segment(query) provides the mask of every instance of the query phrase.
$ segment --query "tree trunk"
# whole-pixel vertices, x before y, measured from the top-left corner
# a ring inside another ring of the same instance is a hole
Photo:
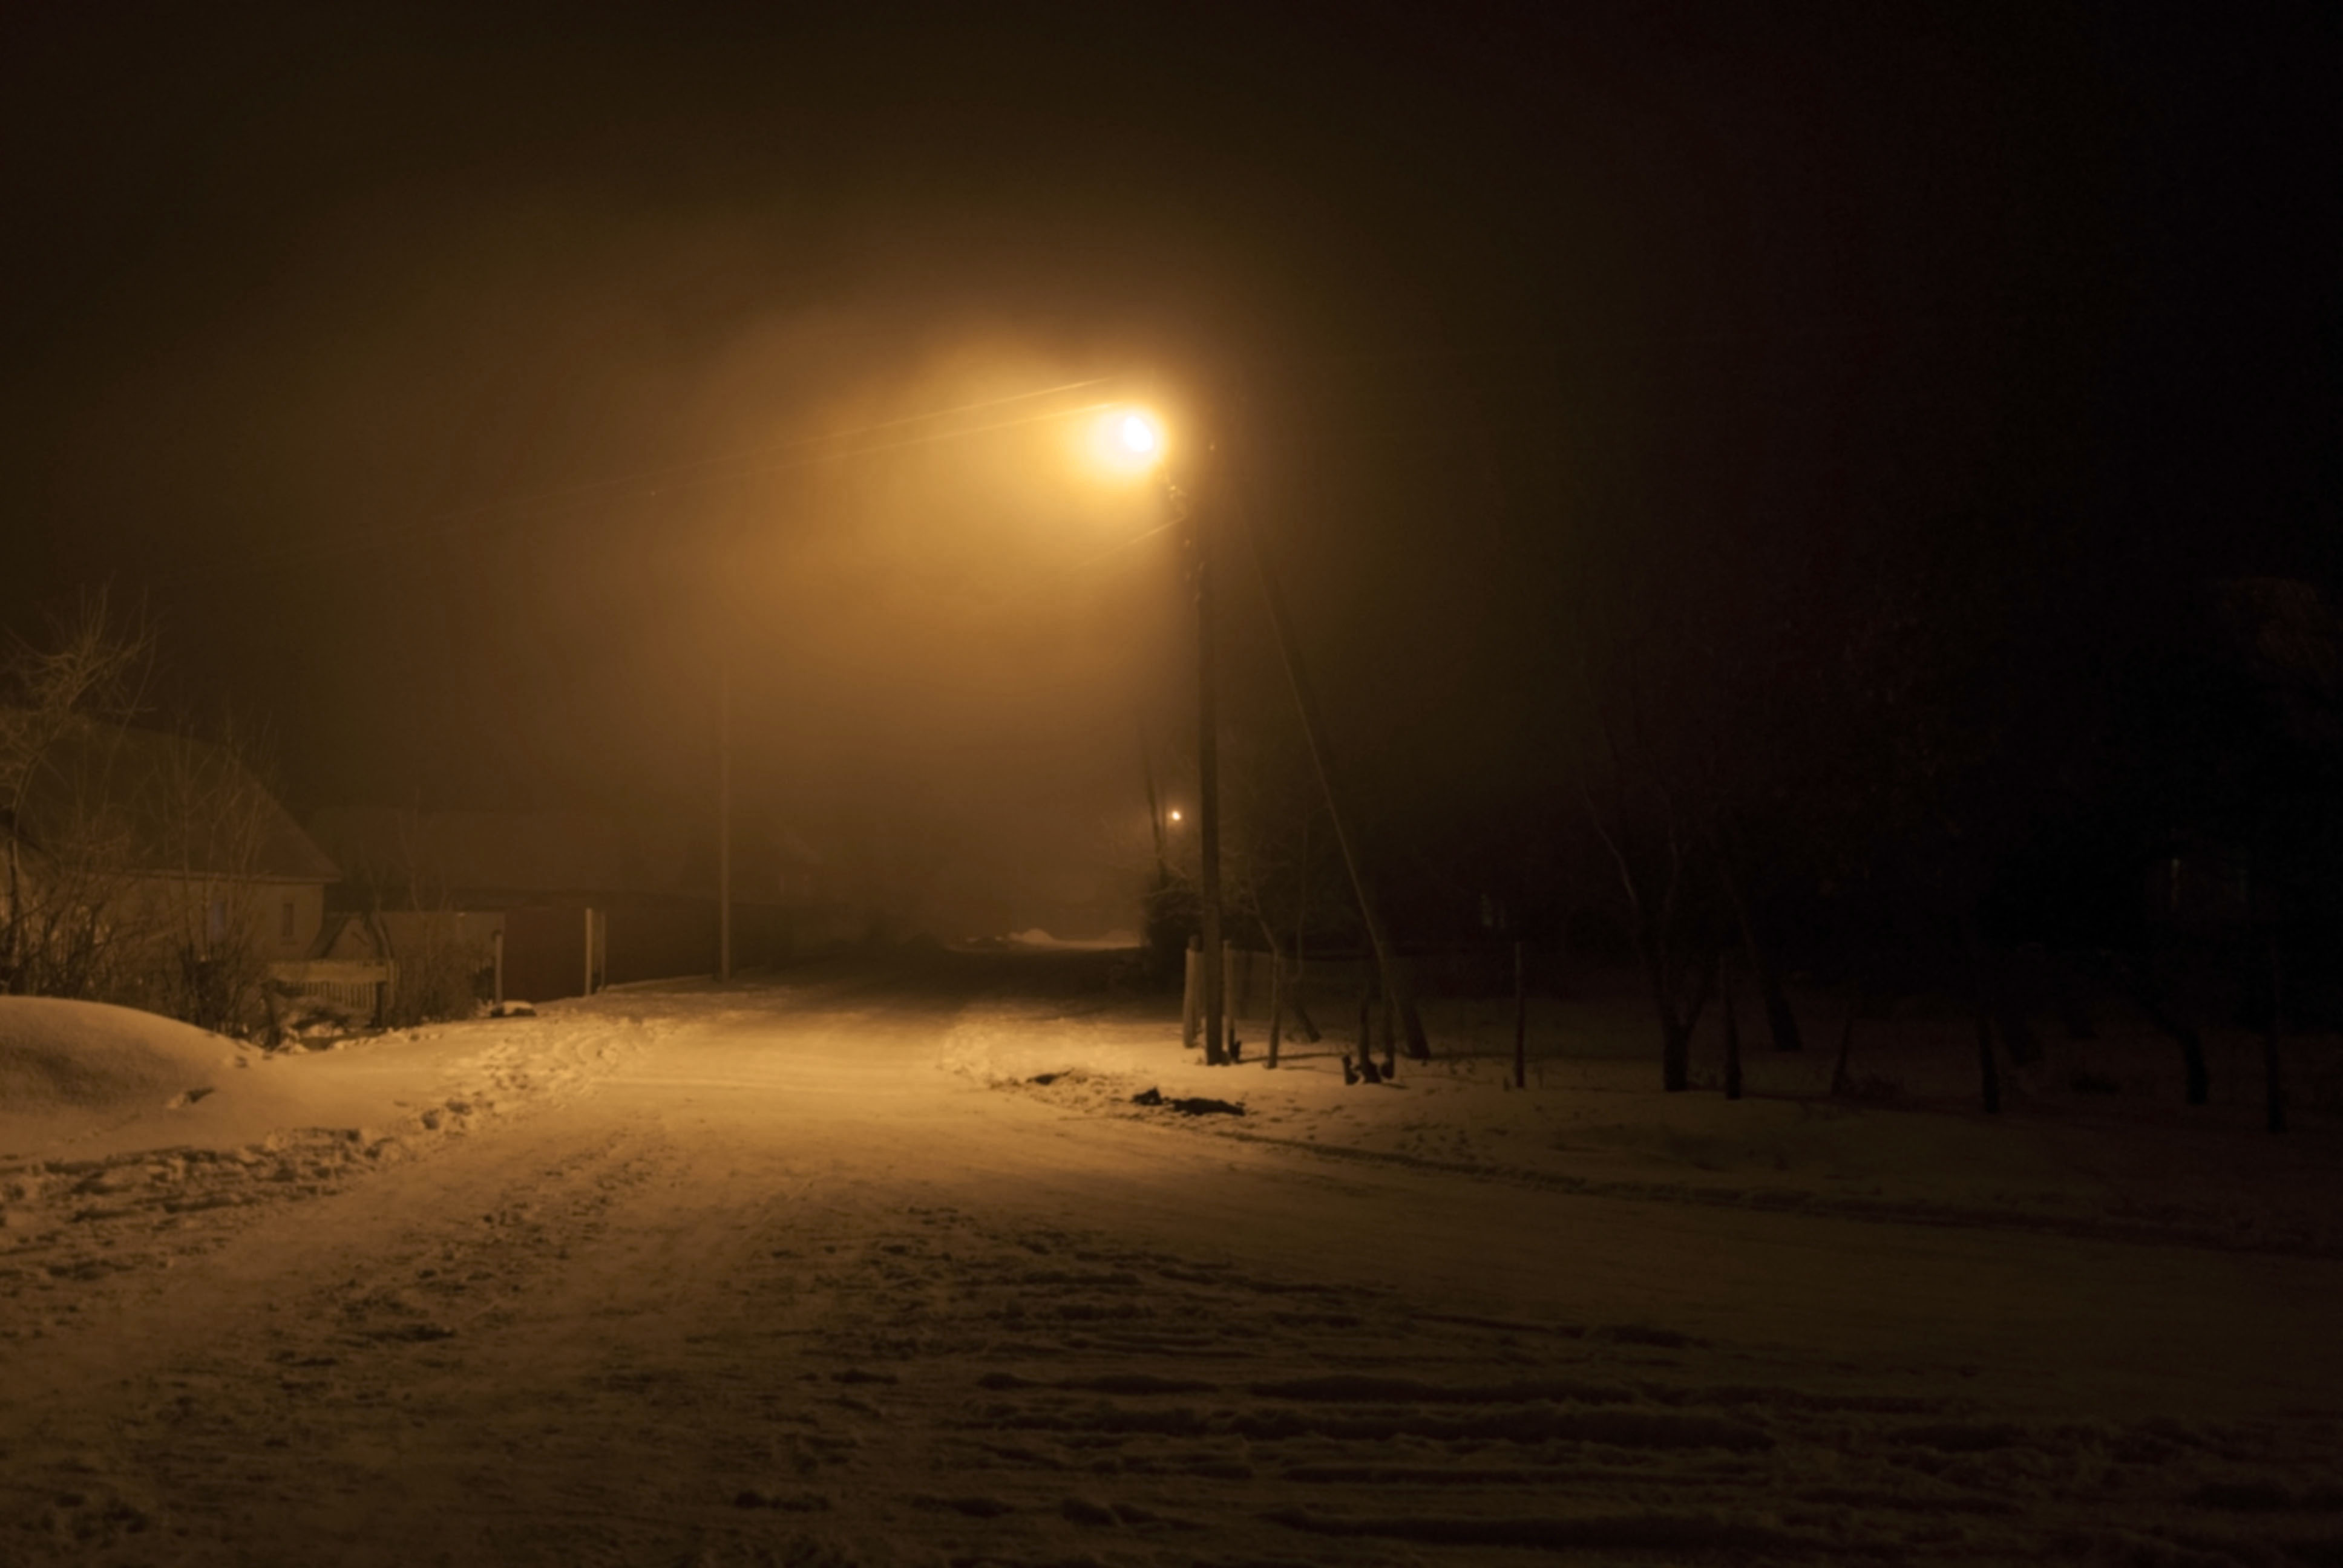
[[[2201,1038],[2194,1029],[2184,1025],[2177,1030],[2177,1039],[2183,1053],[2186,1082],[2185,1102],[2195,1107],[2209,1104],[2209,1071]]]
[[[1689,1089],[1689,1060],[1690,1030],[1672,1016],[1663,1020],[1664,1043],[1663,1058],[1664,1089],[1666,1092],[1681,1092]]]
[[[1759,991],[1775,1050],[1795,1051],[1802,1050],[1803,1040],[1796,1019],[1770,954],[1760,943],[1738,880],[1732,870],[1730,855],[1719,845],[1716,850],[1720,880],[1726,893]]]
[[[2006,964],[1981,949],[1974,956],[1984,1007],[1992,1018],[2012,1063],[2020,1067],[2031,1065],[2042,1060],[2042,1050],[2024,1015],[2022,1004],[2013,996]]]
[[[1678,1005],[1655,948],[1648,950],[1646,967],[1654,1009],[1662,1030],[1664,1090],[1673,1093],[1689,1088],[1689,1054],[1691,1040],[1700,1016],[1713,992],[1714,964],[1692,960],[1692,970],[1699,978],[1697,990],[1685,1005]]]
[[[1728,960],[1721,951],[1718,958],[1719,975],[1718,987],[1725,1048],[1725,1094],[1728,1101],[1738,1101],[1743,1095],[1742,1061],[1732,979],[1725,967]]]
[[[2264,1038],[2266,1123],[2268,1131],[2275,1133],[2287,1131],[2287,1101],[2282,1067],[2281,1045],[2283,997],[2281,959],[2276,933],[2269,938],[2268,959],[2270,986],[2270,1010]]]
[[[2164,994],[2151,959],[2144,960],[2130,986],[2133,997],[2157,1029],[2171,1037],[2179,1047],[2183,1057],[2186,1104],[2201,1107],[2209,1103],[2209,1072],[2201,1036]],[[2118,965],[2117,974],[2125,972]]]
[[[1842,1029],[1828,1092],[1834,1098],[1844,1095],[1851,1088],[1850,1070],[1851,1048],[1856,1021],[1861,1009],[1861,994],[1858,990],[1856,997],[1850,1000]]]

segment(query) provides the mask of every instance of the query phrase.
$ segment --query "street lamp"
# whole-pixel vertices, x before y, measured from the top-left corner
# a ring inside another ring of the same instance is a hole
[[[1109,468],[1159,482],[1176,519],[1187,522],[1198,619],[1198,835],[1202,1011],[1207,1064],[1225,1065],[1222,993],[1222,915],[1217,772],[1217,703],[1215,612],[1209,511],[1178,484],[1168,458],[1169,437],[1162,421],[1146,408],[1125,407],[1111,410],[1093,426],[1091,447],[1100,461]]]
[[[1199,844],[1203,1007],[1208,1064],[1223,1065],[1222,1030],[1222,902],[1220,887],[1212,567],[1215,511],[1230,515],[1252,559],[1312,763],[1366,930],[1390,1028],[1392,1010],[1400,1014],[1411,1058],[1427,1060],[1430,1047],[1362,862],[1304,663],[1258,529],[1242,505],[1234,452],[1222,452],[1212,508],[1202,507],[1177,485],[1162,455],[1166,443],[1161,424],[1141,409],[1111,412],[1098,427],[1099,447],[1129,471],[1152,473],[1159,480],[1177,518],[1190,523],[1199,630]]]

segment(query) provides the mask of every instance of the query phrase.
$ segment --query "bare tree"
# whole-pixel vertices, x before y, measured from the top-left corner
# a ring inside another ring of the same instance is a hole
[[[218,743],[141,725],[156,638],[143,616],[119,614],[100,589],[53,618],[43,641],[16,640],[0,663],[0,809],[5,809],[6,907],[0,957],[12,992],[109,1000],[169,1013],[209,1029],[242,1030],[257,1020],[267,945],[256,878],[283,813],[255,774],[231,726]]]
[[[1693,861],[1702,851],[1704,836],[1695,831],[1653,751],[1642,721],[1643,697],[1633,668],[1614,683],[1624,715],[1596,708],[1602,743],[1600,784],[1590,767],[1580,774],[1581,795],[1592,827],[1614,862],[1628,910],[1630,931],[1661,1031],[1664,1089],[1673,1092],[1689,1088],[1690,1040],[1714,989],[1716,971],[1710,943],[1704,943],[1693,907]]]
[[[97,588],[52,618],[45,640],[14,638],[0,662],[0,831],[5,834],[5,921],[0,936],[0,980],[10,992],[86,996],[111,989],[123,954],[146,934],[126,899],[128,825],[120,812],[65,771],[86,775],[94,765],[84,744],[74,766],[62,756],[70,742],[124,730],[137,713],[151,663],[155,636],[143,617],[119,615],[104,589]],[[38,843],[32,842],[30,819],[37,795],[49,806]]]

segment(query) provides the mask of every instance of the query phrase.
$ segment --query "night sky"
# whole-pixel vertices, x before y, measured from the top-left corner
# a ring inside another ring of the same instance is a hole
[[[265,723],[289,800],[705,816],[719,650],[735,664],[746,799],[777,819],[963,840],[980,827],[1020,886],[1075,882],[1138,813],[1141,736],[1176,779],[1190,664],[1177,555],[1146,495],[1080,474],[1059,412],[1137,394],[1212,410],[1232,435],[1369,814],[1385,824],[1534,819],[1568,807],[1554,693],[1628,572],[1741,582],[1779,619],[1865,594],[1874,562],[1938,561],[1966,597],[1919,612],[2007,622],[2013,644],[2088,664],[2057,632],[2237,573],[2338,581],[2343,309],[2336,9],[1940,5],[954,9],[942,20],[858,7],[714,19],[503,9],[497,15],[16,7],[0,25],[7,346],[0,379],[0,618],[20,632],[84,584],[146,602],[161,624],[173,700]],[[1232,575],[1232,746],[1266,751],[1282,720],[1256,604]],[[1724,663],[1747,631],[1731,615],[1681,628]]]

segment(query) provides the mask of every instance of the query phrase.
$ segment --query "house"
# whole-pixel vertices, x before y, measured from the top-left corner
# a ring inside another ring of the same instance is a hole
[[[226,749],[187,736],[75,719],[25,754],[6,782],[6,879],[0,890],[0,964],[16,989],[120,1000],[176,1013],[213,1027],[232,1023],[240,995],[273,963],[306,958],[319,940],[327,890],[340,870],[243,761]]]

